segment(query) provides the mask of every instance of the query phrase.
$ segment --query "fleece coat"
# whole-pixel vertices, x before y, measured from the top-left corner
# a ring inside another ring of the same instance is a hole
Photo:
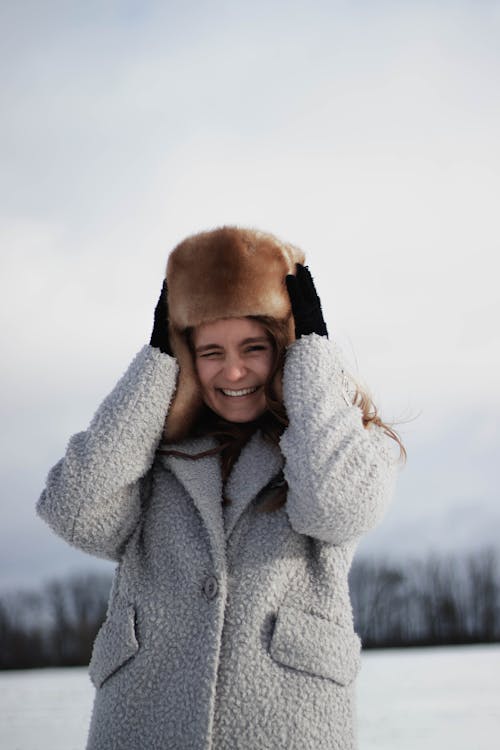
[[[190,750],[347,750],[355,747],[354,681],[360,664],[360,641],[354,631],[348,588],[348,572],[358,538],[380,519],[391,491],[396,463],[387,437],[379,427],[363,428],[360,409],[352,404],[353,384],[343,367],[337,346],[313,333],[292,344],[287,351],[283,379],[284,399],[290,423],[277,446],[268,443],[258,431],[245,446],[229,478],[225,492],[232,502],[224,507],[218,455],[193,460],[156,454],[177,376],[176,360],[146,345],[97,412],[88,430],[71,437],[65,457],[51,470],[37,510],[56,532],[78,548],[118,562],[106,619],[95,641],[89,672],[96,690],[87,750],[185,749]],[[286,505],[274,512],[259,512],[259,506],[283,471],[289,487]],[[214,446],[211,438],[185,440],[173,448],[193,455]]]

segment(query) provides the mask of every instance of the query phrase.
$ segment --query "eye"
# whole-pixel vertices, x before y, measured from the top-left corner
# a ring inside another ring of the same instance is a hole
[[[208,352],[198,354],[199,359],[200,358],[208,358],[213,359],[219,357],[221,353],[217,351],[210,351]]]
[[[262,351],[266,351],[267,349],[268,348],[264,345],[260,344],[256,345],[253,345],[247,348],[246,352]]]

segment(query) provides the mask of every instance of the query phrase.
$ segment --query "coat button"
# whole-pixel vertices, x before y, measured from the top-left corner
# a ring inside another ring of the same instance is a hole
[[[210,600],[216,597],[218,590],[218,581],[214,576],[210,576],[205,579],[203,586],[203,590],[206,597]]]

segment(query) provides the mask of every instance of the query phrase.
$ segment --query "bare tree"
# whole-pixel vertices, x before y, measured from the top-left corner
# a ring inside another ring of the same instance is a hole
[[[422,561],[409,561],[391,565],[379,560],[356,560],[351,571],[350,584],[356,626],[365,647],[451,644],[500,641],[500,578],[498,558],[493,550],[482,550],[467,556],[432,557]]]
[[[0,600],[0,668],[31,668],[41,666],[63,666],[87,664],[90,658],[92,646],[96,634],[105,616],[110,585],[110,577],[101,575],[87,574],[49,583],[39,592],[19,592],[3,595]]]
[[[489,642],[500,642],[500,580],[499,559],[494,550],[481,550],[468,556],[436,556],[420,561],[389,562],[378,559],[356,559],[350,574],[350,587],[356,627],[365,648]],[[50,666],[86,665],[90,658],[93,641],[105,616],[111,580],[107,575],[83,574],[51,582],[39,591],[10,593],[0,596],[0,669],[7,669]]]

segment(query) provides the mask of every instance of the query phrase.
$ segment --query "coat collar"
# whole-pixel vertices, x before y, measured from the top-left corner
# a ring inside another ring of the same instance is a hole
[[[192,498],[208,531],[215,561],[221,564],[225,558],[225,542],[231,534],[238,520],[248,505],[283,467],[283,458],[278,446],[269,443],[258,430],[244,447],[232,471],[226,486],[226,495],[232,502],[227,506],[224,520],[222,509],[222,484],[219,458],[218,454],[207,456],[194,460],[173,456],[163,456],[164,465],[175,475]],[[209,437],[186,440],[177,444],[161,445],[162,449],[177,451],[193,456],[216,447],[216,441]]]
[[[214,561],[219,568],[223,569],[225,565],[225,553],[224,528],[222,510],[222,483],[218,453],[197,459],[191,459],[168,455],[163,457],[164,464],[179,480],[193,500],[200,514],[209,535]],[[162,449],[176,451],[193,456],[216,447],[216,440],[207,437],[186,440],[177,444],[161,445]]]
[[[226,486],[226,496],[232,501],[226,510],[225,523],[225,535],[228,539],[241,515],[247,506],[283,467],[283,457],[278,447],[263,438],[262,433],[258,430],[244,447],[238,459],[233,468]]]

